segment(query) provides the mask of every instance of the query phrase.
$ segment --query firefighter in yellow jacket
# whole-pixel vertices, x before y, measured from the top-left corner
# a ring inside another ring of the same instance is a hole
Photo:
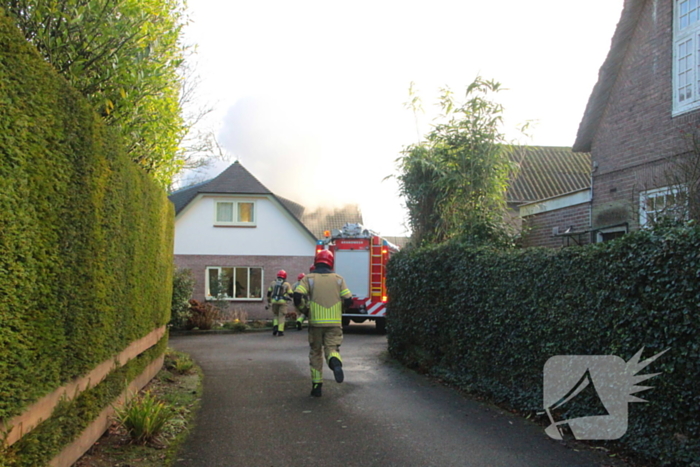
[[[294,291],[294,301],[296,306],[300,306],[304,295],[308,296],[309,316],[309,339],[310,351],[309,355],[312,383],[311,397],[321,397],[322,391],[324,355],[329,367],[333,372],[336,382],[341,383],[344,379],[341,356],[339,350],[343,338],[342,325],[342,314],[343,304],[352,305],[352,295],[345,282],[343,277],[333,272],[334,258],[333,253],[327,250],[320,250],[316,255],[314,262],[315,270],[304,277]]]
[[[287,307],[287,302],[292,300],[293,291],[290,284],[286,282],[287,274],[285,270],[280,270],[277,274],[276,280],[271,283],[267,292],[267,300],[272,309],[273,315],[273,336],[284,336],[284,328],[286,319]]]

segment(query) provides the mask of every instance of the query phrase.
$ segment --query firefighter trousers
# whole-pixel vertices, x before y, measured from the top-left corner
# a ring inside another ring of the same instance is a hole
[[[309,326],[309,339],[310,351],[309,355],[312,383],[322,383],[323,379],[323,372],[324,354],[327,363],[333,356],[342,362],[342,360],[339,352],[339,348],[342,343],[343,337],[342,327],[338,326],[330,327],[315,327]]]
[[[286,322],[287,304],[285,303],[272,303],[271,307],[273,315],[273,326],[278,326],[278,332],[284,332],[285,320]]]

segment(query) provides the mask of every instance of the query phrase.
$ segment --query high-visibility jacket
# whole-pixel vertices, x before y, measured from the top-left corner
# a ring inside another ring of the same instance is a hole
[[[304,293],[301,298],[301,302],[299,306],[297,306],[297,309],[303,313],[306,314],[308,310],[308,298]],[[301,282],[302,281],[296,281],[292,286],[292,290],[295,291]]]
[[[309,326],[324,327],[342,326],[342,307],[343,299],[353,297],[347,286],[343,277],[334,273],[310,273],[304,277],[294,291],[294,292],[309,296]]]

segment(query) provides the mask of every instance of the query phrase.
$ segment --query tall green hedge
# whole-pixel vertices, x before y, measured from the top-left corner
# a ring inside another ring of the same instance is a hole
[[[102,124],[84,100],[42,60],[0,9],[0,422],[19,414],[32,402],[116,355],[132,342],[168,322],[172,281],[173,211],[165,193],[125,156],[119,141]]]
[[[391,259],[387,282],[391,299],[388,308],[389,351],[394,357],[521,412],[542,412],[543,370],[546,360],[556,355],[617,355],[627,361],[644,345],[643,359],[666,349],[671,349],[641,374],[662,373],[646,384],[655,388],[639,395],[649,403],[630,403],[628,432],[619,441],[608,441],[646,458],[658,460],[660,464],[687,465],[700,460],[700,227],[638,232],[609,243],[559,250],[532,249],[505,251],[468,249],[456,243],[399,253]]]

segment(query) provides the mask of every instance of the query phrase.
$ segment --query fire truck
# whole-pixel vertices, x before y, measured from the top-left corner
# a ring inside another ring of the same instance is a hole
[[[351,322],[362,323],[369,319],[375,322],[377,330],[383,334],[386,330],[386,304],[387,300],[386,279],[386,266],[391,255],[399,251],[399,248],[377,234],[359,224],[352,224],[348,223],[340,230],[324,231],[325,238],[317,243],[316,250],[328,249],[334,253],[334,270],[344,278],[349,289],[353,295],[353,305],[344,310],[342,317],[342,326],[348,326]]]

